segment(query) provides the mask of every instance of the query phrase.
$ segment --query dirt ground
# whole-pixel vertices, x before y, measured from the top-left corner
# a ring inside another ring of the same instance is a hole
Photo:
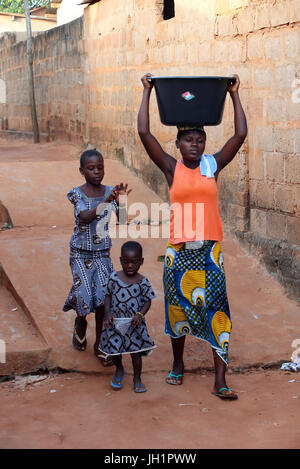
[[[157,261],[158,255],[164,254],[166,241],[145,239],[145,261],[143,267],[157,295],[147,321],[149,330],[158,347],[143,363],[143,380],[149,391],[140,395],[133,392],[131,363],[128,357],[124,360],[126,372],[123,389],[115,392],[110,386],[113,369],[101,367],[92,350],[94,336],[93,317],[87,330],[88,347],[85,353],[75,351],[71,346],[74,312],[62,313],[61,308],[71,283],[68,261],[68,241],[73,229],[72,207],[66,199],[66,193],[71,187],[83,183],[78,171],[79,149],[69,144],[50,143],[37,145],[26,142],[0,141],[0,199],[8,209],[14,223],[14,229],[1,232],[0,263],[10,283],[0,285],[0,337],[7,345],[7,364],[0,364],[0,449],[7,449],[82,449],[118,449],[233,449],[300,448],[300,374],[280,370],[281,362],[290,360],[293,340],[299,338],[299,305],[286,295],[281,286],[262,268],[254,257],[247,255],[229,233],[225,232],[223,248],[233,326],[227,382],[239,395],[238,401],[226,402],[211,394],[213,385],[212,356],[210,349],[191,337],[187,339],[185,357],[186,371],[183,386],[167,386],[165,379],[172,362],[169,340],[163,333],[162,263]],[[132,200],[150,202],[159,200],[155,194],[117,161],[105,160],[107,184],[127,181],[134,188]],[[114,239],[112,254],[114,264],[118,263],[121,240]],[[48,370],[35,374],[36,369]]]
[[[300,399],[300,375],[277,370],[259,371],[255,370],[242,373],[229,373],[228,382],[240,394],[237,401],[224,401],[211,394],[213,376],[211,372],[186,373],[183,386],[169,386],[164,381],[164,373],[144,373],[144,381],[149,391],[140,395],[133,392],[130,364],[126,362],[126,372],[123,390],[115,391],[110,387],[110,376],[102,376],[71,373],[43,375],[34,378],[43,380],[29,384],[24,377],[0,384],[1,414],[0,447],[10,449],[22,448],[51,449],[214,449],[291,449],[300,447],[299,405]]]

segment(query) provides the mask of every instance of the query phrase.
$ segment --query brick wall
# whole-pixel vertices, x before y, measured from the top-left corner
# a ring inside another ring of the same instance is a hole
[[[300,99],[294,100],[295,87],[300,86],[300,9],[298,0],[175,0],[175,17],[167,21],[162,20],[163,0],[129,0],[118,10],[119,1],[103,0],[85,10],[85,44],[90,73],[89,88],[88,131],[89,138],[100,147],[105,155],[118,158],[133,170],[161,196],[166,197],[167,191],[166,184],[160,172],[146,155],[136,133],[136,119],[142,92],[140,77],[147,71],[160,75],[226,75],[237,72],[241,79],[241,99],[247,115],[249,131],[247,139],[233,162],[223,171],[219,180],[220,204],[223,220],[255,253],[259,254],[267,267],[278,274],[280,279],[286,278],[285,286],[294,294],[299,295],[300,185]],[[219,149],[233,132],[232,106],[228,95],[222,125],[206,129],[208,137],[207,151],[213,152]],[[162,125],[159,119],[154,92],[151,103],[151,128],[166,151],[177,156],[175,142],[176,130]],[[289,268],[285,266],[287,253],[293,257]]]
[[[83,19],[81,18],[67,24],[36,35],[33,39],[35,90],[38,120],[41,134],[45,133],[48,139],[67,138],[76,141],[83,141],[85,133],[85,103],[86,99],[85,76],[85,57],[83,47]],[[32,128],[29,100],[26,48],[26,41],[17,41],[17,35],[13,33],[3,35],[0,39],[0,78],[6,85],[6,103],[0,102],[0,117],[2,121],[2,127],[14,131],[31,132]]]

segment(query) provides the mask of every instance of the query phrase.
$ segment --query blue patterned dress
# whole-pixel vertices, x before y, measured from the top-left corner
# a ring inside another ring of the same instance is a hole
[[[94,209],[108,197],[114,186],[105,186],[105,192],[103,196],[94,198],[87,197],[79,187],[75,187],[67,193],[68,200],[74,205],[74,214],[76,222],[75,228],[70,240],[70,266],[73,278],[73,284],[63,307],[63,311],[75,310],[78,315],[83,316],[95,311],[96,308],[104,304],[104,294],[103,290],[110,274],[114,270],[110,256],[111,241],[108,228],[112,208],[115,212],[117,208],[115,200],[105,209],[101,215],[101,222],[103,229],[103,236],[100,238],[97,233],[97,219],[88,224],[84,224],[80,222],[79,217],[81,211]]]
[[[108,281],[106,289],[106,294],[111,296],[111,306],[110,311],[114,318],[114,323],[107,329],[103,324],[103,329],[101,335],[99,349],[103,356],[124,354],[141,352],[144,355],[148,355],[156,346],[148,333],[144,318],[139,328],[131,327],[131,319],[142,307],[145,302],[154,298],[155,294],[148,279],[145,276],[139,283],[127,284],[120,279],[117,273],[113,271]]]

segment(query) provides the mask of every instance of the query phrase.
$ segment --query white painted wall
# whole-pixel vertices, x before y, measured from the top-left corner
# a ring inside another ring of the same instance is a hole
[[[60,7],[57,12],[57,25],[61,25],[69,22],[83,15],[84,9],[87,5],[79,5],[79,3],[83,0],[63,0]]]

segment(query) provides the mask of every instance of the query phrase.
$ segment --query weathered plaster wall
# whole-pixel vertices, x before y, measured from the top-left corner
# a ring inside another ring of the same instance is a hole
[[[0,12],[0,34],[4,32],[26,32],[26,20],[24,15],[18,14],[13,14],[4,12]],[[31,16],[31,26],[33,32],[38,31],[44,31],[56,27],[57,24],[56,19],[42,18],[43,17]]]
[[[47,134],[49,139],[66,138],[76,141],[82,141],[85,133],[86,116],[85,111],[86,93],[85,82],[86,78],[85,67],[85,57],[83,45],[83,17],[67,24],[36,35],[33,39],[35,94],[40,132]],[[26,47],[26,41],[16,42],[17,34],[10,33],[0,37],[0,78],[5,85],[6,91],[5,101],[0,99],[0,117],[2,121],[2,126],[10,130],[23,131],[31,131],[32,127],[29,103],[28,78]]]

